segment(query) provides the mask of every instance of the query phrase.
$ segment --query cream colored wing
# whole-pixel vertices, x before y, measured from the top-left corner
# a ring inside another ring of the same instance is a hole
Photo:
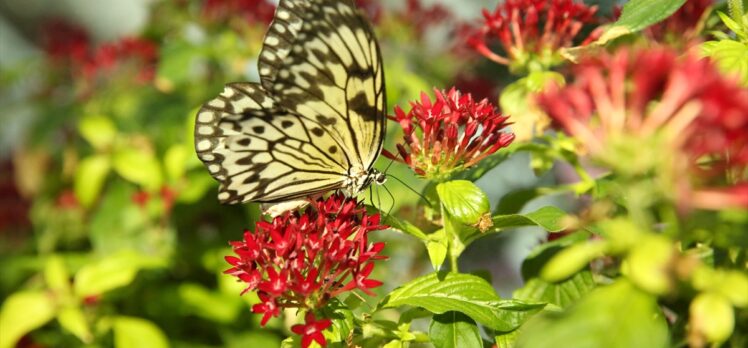
[[[350,0],[281,0],[270,28],[266,36],[259,63],[259,68],[262,84],[276,99],[282,107],[318,124],[329,133],[342,148],[348,163],[367,171],[372,167],[381,150],[385,129],[386,106],[382,63],[378,44],[367,21],[354,7]]]

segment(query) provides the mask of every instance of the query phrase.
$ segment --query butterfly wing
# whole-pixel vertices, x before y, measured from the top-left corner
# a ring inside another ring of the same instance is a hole
[[[281,0],[265,40],[259,63],[261,84],[240,83],[228,85],[221,95],[205,104],[198,114],[195,133],[197,154],[220,183],[219,200],[226,203],[254,202],[281,202],[340,188],[354,167],[368,172],[380,152],[384,135],[385,113],[384,80],[379,48],[368,23],[354,9],[350,1],[328,0]]]
[[[368,171],[373,165],[381,150],[385,132],[386,106],[383,69],[379,47],[368,21],[354,8],[351,0],[281,0],[260,56],[259,67],[263,86],[278,98],[279,103],[285,108],[319,123],[342,145],[350,163]]]
[[[222,203],[239,203],[248,201],[263,202],[273,202],[284,201],[339,188],[349,165],[334,139],[316,123],[281,109],[259,84],[245,83],[228,84],[218,97],[205,104],[198,113],[195,132],[195,144],[198,156],[205,164],[212,176],[221,183],[218,198]]]

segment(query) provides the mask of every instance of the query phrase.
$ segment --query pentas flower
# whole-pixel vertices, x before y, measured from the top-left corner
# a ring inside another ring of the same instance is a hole
[[[616,53],[587,59],[573,68],[574,83],[561,88],[553,86],[539,97],[539,104],[560,127],[577,138],[585,149],[600,161],[620,172],[663,172],[665,182],[672,185],[680,203],[698,207],[716,208],[715,204],[748,206],[748,200],[737,197],[747,191],[739,183],[744,179],[748,165],[748,90],[742,88],[734,81],[722,76],[711,62],[691,55],[680,57],[671,49],[653,48],[646,50],[634,51],[623,49]],[[619,157],[632,143],[656,149],[624,159]],[[648,162],[642,160],[646,155],[662,154]],[[713,197],[722,197],[719,203]]]
[[[585,38],[580,34],[583,27],[588,24],[597,24],[596,6],[589,6],[569,0],[507,0],[497,6],[493,12],[483,9],[484,24],[468,38],[468,44],[485,57],[497,63],[509,66],[512,71],[528,71],[537,67],[546,68],[555,65],[562,61],[558,49],[573,46],[577,40],[581,41]],[[495,40],[502,49],[501,53],[494,51],[490,47]]]
[[[387,258],[379,254],[385,246],[383,242],[369,243],[368,232],[387,228],[380,221],[380,214],[369,215],[362,204],[340,194],[335,194],[326,199],[311,201],[309,206],[301,213],[297,211],[287,212],[269,222],[263,221],[258,222],[254,232],[245,231],[243,240],[231,242],[235,256],[226,256],[226,260],[232,267],[224,272],[236,277],[247,285],[242,293],[256,290],[261,302],[253,306],[252,311],[263,315],[262,326],[272,317],[278,316],[282,308],[300,308],[311,312],[324,306],[331,298],[348,291],[360,290],[372,296],[370,289],[380,286],[381,282],[369,278],[375,261]],[[325,329],[324,320],[312,325],[319,331]],[[305,335],[309,341],[322,337],[311,332]],[[307,327],[312,324],[307,315]]]
[[[332,322],[328,319],[317,320],[312,312],[308,312],[305,317],[305,324],[299,324],[292,326],[291,331],[302,336],[301,347],[305,348],[309,347],[313,341],[318,343],[320,346],[325,347],[327,343],[322,332],[326,329],[331,326]]]
[[[399,123],[404,132],[404,143],[396,145],[399,157],[386,150],[382,151],[384,156],[407,164],[419,175],[429,178],[442,179],[447,177],[454,171],[472,166],[501,148],[508,146],[514,138],[513,134],[506,131],[508,117],[501,115],[497,108],[485,99],[476,102],[470,94],[462,94],[454,88],[447,92],[435,90],[436,97],[434,102],[423,92],[420,101],[411,102],[411,109],[406,113],[399,107],[395,107],[395,115],[388,117]]]
[[[714,0],[688,0],[680,7],[681,8],[663,21],[647,28],[644,33],[653,39],[659,42],[676,43],[683,43],[687,44],[694,43],[698,43],[698,35],[704,22],[705,16],[714,3]]]

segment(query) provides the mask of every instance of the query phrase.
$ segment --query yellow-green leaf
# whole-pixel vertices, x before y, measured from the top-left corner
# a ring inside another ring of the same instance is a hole
[[[48,322],[54,317],[55,311],[55,304],[50,296],[45,291],[25,291],[11,294],[3,303],[0,312],[0,348],[10,348],[15,347],[17,341],[26,334],[42,326]]]
[[[98,198],[106,178],[110,170],[111,165],[109,157],[105,155],[95,155],[86,158],[81,161],[76,171],[74,181],[74,192],[81,205],[88,208]]]

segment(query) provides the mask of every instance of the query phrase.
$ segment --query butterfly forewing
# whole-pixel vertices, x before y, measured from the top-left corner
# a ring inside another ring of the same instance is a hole
[[[327,0],[281,0],[265,40],[259,63],[261,84],[243,83],[229,84],[221,95],[205,104],[198,114],[195,132],[197,153],[214,177],[221,182],[219,198],[222,202],[237,203],[249,201],[262,202],[280,202],[341,188],[354,167],[368,172],[379,154],[384,134],[385,108],[383,75],[379,49],[368,23],[356,12],[349,1]]]
[[[309,1],[282,1],[271,28],[280,23],[294,22],[301,18],[301,26],[280,34],[295,33],[295,41],[288,40],[288,35],[279,35],[275,29],[268,32],[261,58],[261,66],[272,67],[272,79],[263,79],[263,84],[277,96],[281,105],[321,124],[350,152],[346,152],[351,162],[369,170],[379,153],[384,133],[385,108],[384,81],[379,49],[368,22],[352,6],[350,1],[330,0],[313,0]],[[282,58],[282,65],[277,63]]]

